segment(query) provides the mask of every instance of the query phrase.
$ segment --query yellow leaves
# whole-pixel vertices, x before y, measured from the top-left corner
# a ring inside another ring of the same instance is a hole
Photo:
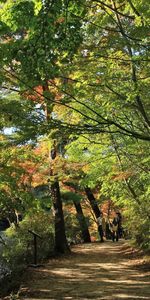
[[[5,137],[3,134],[2,134],[0,134],[0,141],[7,141],[6,135]]]
[[[1,182],[3,183],[0,183],[0,187],[1,191],[6,193],[10,193],[10,189],[8,185],[4,182],[5,183]]]
[[[91,169],[90,168],[89,164],[87,164],[83,166],[82,169],[85,173],[89,173],[87,172]]]
[[[64,119],[68,117],[70,118],[71,117],[71,113],[67,107],[58,105],[54,105],[53,109],[53,113],[57,115],[57,119],[60,119],[58,120]],[[60,99],[61,98],[57,99],[60,100]]]
[[[83,77],[84,73],[83,71],[77,71],[73,73],[72,78],[72,79],[76,80],[74,79],[78,79],[82,77]]]
[[[35,15],[39,15],[38,14],[42,7],[42,1],[40,0],[33,0],[34,4],[34,9]]]
[[[136,16],[135,20],[135,24],[138,28],[139,27],[143,25],[143,21],[141,16]]]
[[[79,88],[83,85],[82,84],[81,82],[77,82],[76,87]]]
[[[121,181],[127,179],[132,176],[133,176],[133,172],[129,171],[123,171],[125,172],[120,172],[117,174],[113,176],[112,177],[113,180],[116,181]]]

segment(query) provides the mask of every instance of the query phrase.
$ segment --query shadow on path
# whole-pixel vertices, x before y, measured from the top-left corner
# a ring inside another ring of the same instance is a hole
[[[62,257],[64,258],[50,260],[48,264],[41,268],[37,269],[28,269],[28,279],[26,279],[20,290],[20,295],[19,299],[23,300],[50,299],[70,300],[83,299],[92,299],[123,300],[121,299],[133,300],[150,299],[150,272],[141,270],[135,266],[136,261],[127,255],[124,255],[124,251],[126,244],[122,241],[117,242],[119,243],[106,242],[102,244],[100,243],[93,243],[74,246],[72,249],[72,254],[67,257]]]

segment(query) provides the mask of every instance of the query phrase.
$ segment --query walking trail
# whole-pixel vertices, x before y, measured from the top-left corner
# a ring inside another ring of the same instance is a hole
[[[102,243],[98,242],[74,246],[72,249],[72,254],[58,259],[52,259],[44,266],[34,269],[29,269],[20,290],[19,297],[20,300],[53,299],[67,300],[86,299],[129,300],[133,300],[150,299],[150,271],[147,266],[143,265],[140,257],[123,241],[116,243],[109,241]]]

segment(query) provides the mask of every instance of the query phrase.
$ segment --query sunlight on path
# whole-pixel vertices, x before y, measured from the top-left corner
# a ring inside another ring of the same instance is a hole
[[[68,257],[64,257],[63,259],[52,260],[44,267],[33,270],[29,270],[29,277],[23,285],[21,289],[19,299],[24,300],[37,300],[49,299],[53,300],[60,299],[64,300],[89,299],[126,300],[135,300],[150,299],[150,272],[146,271],[141,271],[134,266],[135,260],[131,259],[122,253],[125,245],[121,240],[118,243],[106,242],[102,244],[100,243],[96,243],[80,245],[75,246],[72,250],[73,254]]]

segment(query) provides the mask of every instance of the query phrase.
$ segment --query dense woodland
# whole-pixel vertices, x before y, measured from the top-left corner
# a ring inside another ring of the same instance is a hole
[[[150,78],[149,54],[150,46],[150,8],[149,1],[141,0],[107,0],[103,1],[91,0],[4,0],[0,2],[0,86],[1,116],[0,125],[0,220],[8,220],[10,227],[6,232],[8,241],[4,247],[3,260],[15,268],[17,260],[19,266],[30,261],[32,237],[27,230],[33,230],[41,235],[39,257],[47,257],[54,251],[59,254],[70,251],[70,242],[90,242],[97,238],[96,219],[102,209],[108,218],[113,209],[121,210],[124,220],[124,226],[128,231],[130,236],[141,247],[148,250],[150,237],[149,229],[150,225],[150,201],[149,149],[150,135],[149,102],[150,92],[149,88]]]

